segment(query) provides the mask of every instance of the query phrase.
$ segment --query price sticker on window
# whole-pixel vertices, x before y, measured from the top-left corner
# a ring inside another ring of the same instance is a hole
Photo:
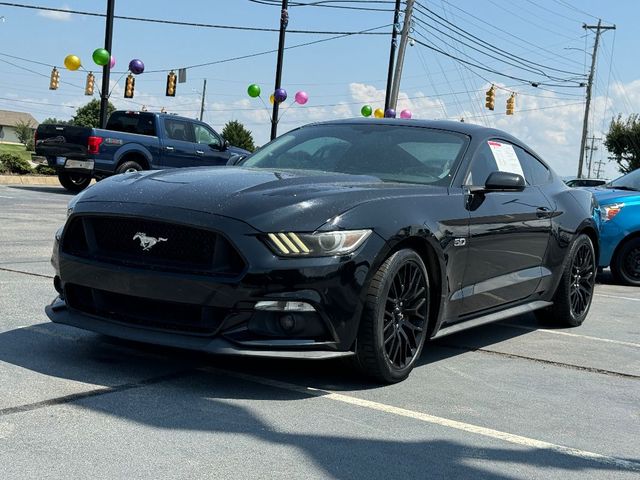
[[[525,177],[520,162],[512,145],[495,141],[488,141],[488,144],[491,150],[499,170],[504,172],[515,173]]]

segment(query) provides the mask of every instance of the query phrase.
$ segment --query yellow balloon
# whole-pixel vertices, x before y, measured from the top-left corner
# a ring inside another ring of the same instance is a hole
[[[271,94],[269,98],[270,103],[273,105],[275,100],[274,94]]]
[[[379,108],[377,108],[374,112],[375,119],[376,118],[382,118],[384,117],[384,113],[383,109]]]
[[[79,57],[75,55],[69,55],[65,57],[64,62],[65,67],[69,70],[74,71],[79,69],[81,65],[81,61]]]

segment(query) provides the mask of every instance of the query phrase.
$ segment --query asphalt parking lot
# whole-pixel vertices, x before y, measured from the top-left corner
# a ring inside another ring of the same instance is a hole
[[[530,314],[465,332],[426,345],[419,365],[404,383],[380,387],[366,382],[337,362],[270,361],[206,356],[124,342],[49,322],[42,309],[55,297],[49,260],[53,234],[64,221],[69,194],[59,187],[0,186],[0,479],[65,478],[340,478],[601,479],[640,478],[640,289],[612,284],[607,272],[600,278],[591,312],[584,325],[575,329],[543,329]]]

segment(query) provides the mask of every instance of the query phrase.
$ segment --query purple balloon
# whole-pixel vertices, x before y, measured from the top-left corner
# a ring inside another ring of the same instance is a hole
[[[384,116],[386,118],[395,118],[396,116],[396,112],[394,109],[390,108],[385,111]]]
[[[275,90],[274,95],[274,99],[278,102],[284,102],[287,98],[287,94],[286,90],[282,88],[279,88]]]
[[[116,63],[115,57],[112,55],[111,54],[109,65],[110,69],[113,69],[115,67]]]
[[[403,119],[411,119],[412,117],[412,113],[410,110],[406,109],[401,111],[400,116]]]
[[[129,69],[133,74],[137,75],[143,73],[145,67],[143,62],[139,59],[134,59],[130,61],[129,65]]]

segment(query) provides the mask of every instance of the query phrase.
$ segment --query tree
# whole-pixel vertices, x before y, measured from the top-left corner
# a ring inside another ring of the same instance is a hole
[[[72,120],[61,120],[54,117],[50,117],[41,122],[41,124],[45,124],[64,125],[71,125]]]
[[[255,146],[251,131],[247,130],[241,122],[235,120],[231,120],[225,124],[222,133],[223,137],[233,145],[237,147],[245,149],[251,152],[255,151]]]
[[[26,145],[29,140],[33,139],[34,131],[35,130],[33,124],[29,121],[17,121],[14,127],[19,142]]]
[[[609,129],[605,139],[605,145],[608,151],[613,155],[609,158],[615,160],[618,164],[619,171],[624,174],[636,169],[640,167],[640,119],[638,114],[631,114],[625,121],[620,114],[617,118],[612,119]]]
[[[71,120],[71,125],[98,128],[100,127],[100,120],[99,116],[100,108],[100,100],[94,99],[85,105],[77,109],[76,113]],[[109,102],[107,109],[107,114],[109,115],[117,109]]]

